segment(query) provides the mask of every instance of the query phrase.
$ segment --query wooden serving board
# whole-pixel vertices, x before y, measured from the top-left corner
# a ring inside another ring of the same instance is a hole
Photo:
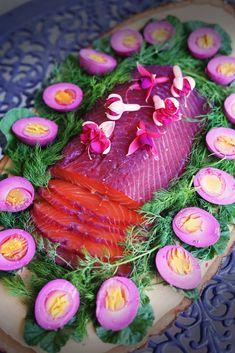
[[[121,27],[131,27],[137,29],[141,28],[151,18],[163,19],[170,14],[179,17],[182,21],[197,20],[213,23],[218,23],[230,34],[233,39],[233,54],[235,57],[235,9],[221,0],[213,0],[209,1],[203,0],[191,0],[158,7],[132,17],[118,26],[108,33],[109,34]],[[26,315],[26,308],[18,298],[12,297],[4,287],[0,283],[0,348],[8,353],[44,353],[40,348],[27,346],[23,339],[23,329],[24,319]],[[155,313],[155,322],[144,341],[139,344],[138,347],[143,346],[149,336],[158,334],[165,330],[175,319],[179,313],[187,309],[191,305],[191,300],[185,298],[179,293],[174,291],[168,286],[159,285],[148,291],[148,295]],[[137,348],[137,346],[133,347],[116,346],[109,344],[105,344],[99,340],[91,325],[88,331],[88,338],[83,343],[79,344],[70,339],[66,346],[61,350],[61,353],[123,353],[128,352]],[[206,283],[217,271],[223,257],[229,254],[233,247],[235,242],[235,229],[231,227],[231,240],[224,254],[202,265],[203,278],[199,289],[201,290]],[[10,162],[6,156],[0,163],[0,174]]]

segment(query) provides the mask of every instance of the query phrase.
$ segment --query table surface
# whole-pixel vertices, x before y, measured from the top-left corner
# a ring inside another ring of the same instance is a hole
[[[131,0],[98,0],[94,2],[85,0],[52,0],[48,1],[38,0],[16,0],[12,1],[0,0],[0,30],[0,116],[10,109],[19,106],[33,106],[33,97],[36,90],[50,73],[54,64],[62,61],[68,53],[76,53],[80,48],[88,45],[103,33],[132,15],[167,2],[163,0],[147,0],[135,2]],[[235,353],[235,251],[225,260],[220,270],[206,286],[203,291],[200,299],[195,302],[186,312],[181,313],[173,325],[161,335],[155,336],[150,338],[146,347],[137,353]],[[25,4],[10,12],[5,11],[24,2]],[[230,3],[235,4],[234,0]]]

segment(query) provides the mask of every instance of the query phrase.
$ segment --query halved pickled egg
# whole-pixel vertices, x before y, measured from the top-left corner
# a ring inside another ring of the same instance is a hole
[[[22,177],[12,176],[0,181],[0,211],[11,212],[17,212],[22,211],[28,208],[33,202],[35,193],[34,194],[34,189],[31,183],[26,179]]]
[[[172,24],[169,22],[165,20],[162,20],[158,21],[153,21],[147,24],[145,28],[144,29],[144,37],[146,41],[147,42],[151,44],[162,44],[166,42],[175,34],[175,30]]]
[[[194,180],[194,186],[199,195],[204,199],[214,204],[224,205],[231,204],[235,202],[235,180],[233,176],[221,170],[216,168],[212,168],[208,167],[209,168],[203,168],[195,175]]]
[[[202,27],[198,29],[197,29],[190,34],[188,38],[188,47],[192,55],[197,58],[201,59],[205,59],[214,56],[218,51],[220,47],[221,43],[221,39],[220,35],[215,29],[208,27]]]
[[[79,309],[80,301],[80,296],[79,292],[73,284],[66,280],[62,279],[57,279],[49,282],[42,288],[38,295],[36,299],[34,313],[35,311],[35,318],[38,325],[46,330],[56,330],[65,326],[73,317]]]
[[[206,72],[212,81],[222,85],[227,85],[231,83],[231,82],[235,80],[235,57],[227,56],[218,56],[209,61],[208,66],[207,64]]]
[[[218,127],[220,128],[213,128],[207,133],[206,137],[206,141],[208,149],[215,155],[220,158],[231,160],[235,159],[235,130],[228,128],[222,127]]]
[[[0,231],[0,271],[7,271],[16,270],[21,268],[29,263],[33,257],[35,253],[36,248],[34,239],[30,234],[23,230],[19,229],[10,229],[6,230]]]
[[[43,93],[43,99],[46,105],[50,106],[49,107],[58,111],[66,112],[74,110],[79,106],[82,101],[83,97],[83,93],[80,87],[76,85],[71,83],[67,83],[63,82],[64,83],[59,83],[51,85],[46,88]]]
[[[108,330],[119,331],[125,328],[130,325],[135,318],[138,311],[140,302],[139,291],[134,282],[129,279],[122,277],[115,276],[109,279],[104,282],[100,288],[97,295],[96,304],[96,316],[101,326]]]
[[[97,75],[103,75],[112,71],[113,71],[117,64],[117,63],[116,59],[109,55],[105,53],[89,48],[84,48],[86,49],[81,49],[79,53],[79,58],[80,66],[86,71],[90,74]]]
[[[54,141],[57,135],[58,131],[58,125],[54,122],[48,119],[43,118],[39,117],[28,117],[30,118],[25,118],[18,120],[13,124],[12,129],[14,133],[20,140],[29,145],[33,146],[37,144],[44,146]]]
[[[224,104],[224,111],[226,116],[232,124],[235,124],[235,93],[232,93],[225,99]]]
[[[111,46],[114,51],[121,56],[130,56],[134,54],[139,51],[143,42],[143,38],[141,34],[137,31],[132,29],[127,28],[125,29],[121,29],[114,32],[114,33],[111,37]]]
[[[188,207],[190,208],[185,208],[179,211],[173,220],[173,229],[176,235],[184,242],[190,245],[197,247],[204,247],[212,245],[217,242],[220,236],[220,226],[218,221],[211,214],[204,210],[200,208],[194,207]]]
[[[201,278],[201,272],[200,265],[197,259],[190,253],[181,246],[169,245],[162,248],[157,252],[155,261],[157,269],[162,278],[167,282],[174,286],[184,289],[191,289],[195,288],[200,284]]]

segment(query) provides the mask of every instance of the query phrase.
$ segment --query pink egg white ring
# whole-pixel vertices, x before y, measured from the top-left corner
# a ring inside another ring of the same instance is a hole
[[[157,252],[155,260],[156,266],[159,273],[164,280],[170,284],[176,287],[184,289],[192,289],[198,287],[201,281],[201,271],[199,261],[190,253],[182,247],[173,245],[169,245],[162,248]]]
[[[221,43],[221,39],[220,35],[215,29],[208,27],[201,27],[190,34],[187,41],[189,50],[194,57],[201,59],[205,59],[214,56],[218,51],[220,47]]]
[[[150,44],[162,44],[168,41],[175,33],[175,29],[171,23],[165,20],[162,20],[158,21],[153,21],[147,24],[145,28],[144,29],[144,37],[146,41]]]
[[[68,281],[63,279],[57,279],[49,282],[41,289],[36,299],[34,311],[36,321],[38,325],[46,330],[56,330],[65,326],[73,317],[77,312],[79,308],[80,304],[80,295],[78,291],[74,285]]]
[[[210,79],[216,83],[223,85],[227,85],[234,81],[235,79],[235,57],[227,56],[219,56],[210,60],[207,66],[206,71],[206,72],[210,78]]]
[[[229,121],[233,124],[235,124],[235,93],[232,93],[225,99],[224,104],[224,110],[225,114]]]
[[[27,265],[31,261],[34,256],[36,249],[35,241],[31,235],[25,231],[20,229],[7,229],[9,230],[0,231],[0,271],[10,271],[19,269]]]
[[[89,48],[84,48],[86,49],[81,49],[79,53],[79,58],[80,66],[87,72],[92,75],[103,75],[108,73],[114,70],[117,65],[117,63],[116,59],[109,55],[105,53]]]
[[[54,122],[48,119],[40,117],[28,117],[30,118],[25,118],[18,120],[13,124],[12,129],[14,133],[20,140],[29,145],[34,146],[37,144],[44,146],[54,141],[57,135],[58,131],[58,125]]]
[[[43,99],[46,105],[55,110],[63,112],[68,112],[74,110],[79,106],[82,101],[83,97],[83,93],[80,87],[76,85],[71,83],[62,82],[60,83],[54,84],[49,86],[44,90],[43,95]]]
[[[132,29],[127,28],[125,29],[120,29],[112,34],[110,43],[112,48],[115,52],[121,56],[130,56],[134,54],[139,51],[143,42],[143,38],[141,34],[137,31]]]
[[[208,167],[209,168],[203,168],[195,175],[194,180],[194,186],[198,194],[204,199],[214,204],[223,205],[227,205],[231,204],[235,202],[235,180],[233,176],[221,170],[216,168],[212,168]]]
[[[7,212],[17,212],[22,211],[28,208],[33,202],[35,194],[34,189],[31,183],[26,179],[22,177],[12,176],[0,181],[0,211]]]
[[[96,316],[101,326],[108,330],[119,331],[125,328],[131,324],[135,318],[137,314],[139,308],[140,302],[139,291],[134,282],[129,279],[122,277],[115,276],[109,279],[104,282],[100,288],[97,295],[96,302]]]
[[[179,211],[173,220],[173,229],[178,238],[182,240],[185,243],[193,246],[198,248],[210,246],[214,244],[219,240],[220,234],[220,226],[218,221],[211,214],[204,210],[200,208],[194,207],[188,207],[190,208],[185,208]]]
[[[206,137],[206,141],[208,149],[216,156],[220,158],[222,158],[230,160],[234,160],[235,158],[235,130],[228,128],[223,127],[219,127],[217,128],[213,128],[207,133]]]

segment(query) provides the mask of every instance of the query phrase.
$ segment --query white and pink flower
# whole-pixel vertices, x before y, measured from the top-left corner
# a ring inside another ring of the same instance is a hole
[[[175,97],[177,98],[182,97],[188,97],[192,91],[195,87],[196,84],[194,79],[192,77],[188,76],[183,77],[182,71],[178,65],[177,65],[173,67],[174,78],[173,83],[171,87],[171,94]]]
[[[91,153],[98,154],[102,154],[104,155],[109,153],[111,148],[111,143],[110,138],[112,134],[115,127],[115,122],[111,121],[106,121],[99,125],[99,126],[95,123],[91,121],[86,121],[82,126],[83,130],[80,136],[81,142],[87,146],[88,153],[90,160],[91,158]]]
[[[153,119],[154,123],[158,126],[162,126],[169,125],[172,123],[181,119],[181,114],[179,110],[179,102],[175,98],[171,97],[166,98],[165,100],[161,99],[158,95],[154,95],[153,98],[154,103],[155,111],[153,114]]]
[[[137,111],[142,107],[138,104],[125,104],[123,101],[122,97],[118,94],[110,94],[106,100],[105,105],[105,113],[108,119],[113,120],[119,120],[124,112],[131,111]]]

